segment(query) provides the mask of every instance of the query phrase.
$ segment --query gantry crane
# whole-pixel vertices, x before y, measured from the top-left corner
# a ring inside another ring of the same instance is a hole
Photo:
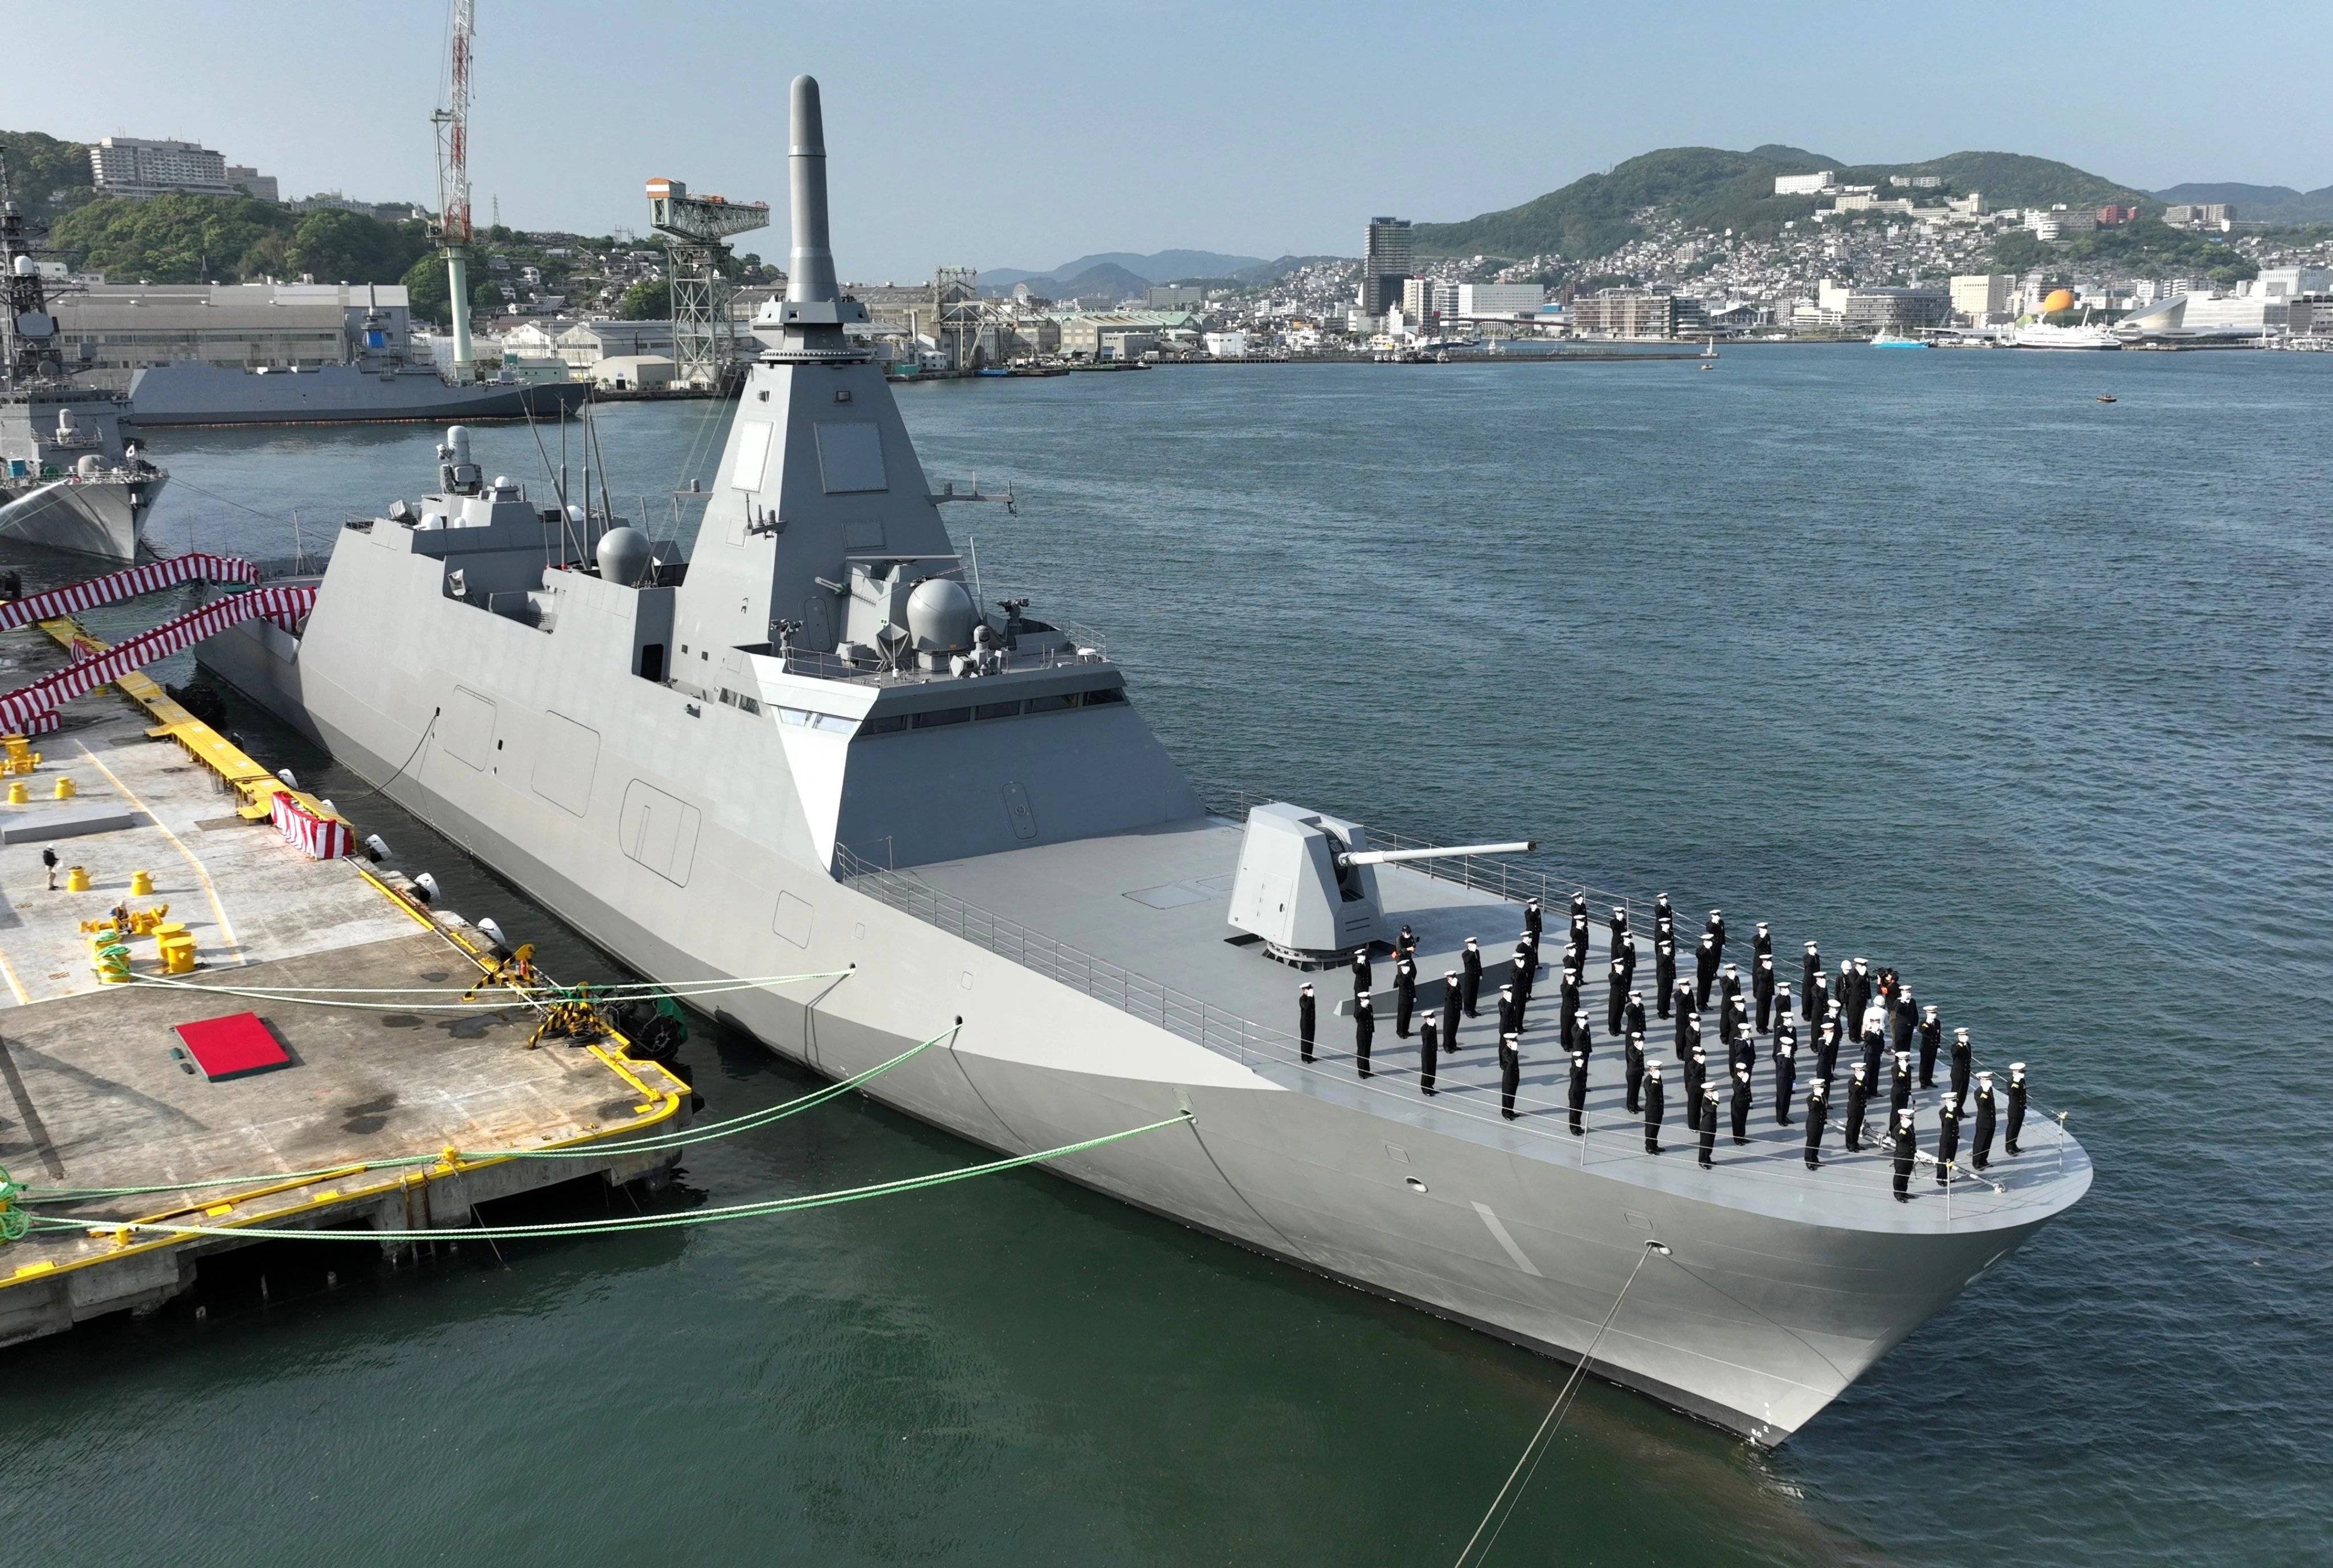
[[[646,183],[653,229],[667,237],[674,340],[675,381],[717,388],[733,366],[733,326],[726,313],[727,289],[714,265],[722,239],[769,226],[770,207],[767,202],[733,203],[719,196],[690,194],[681,180],[657,178]]]

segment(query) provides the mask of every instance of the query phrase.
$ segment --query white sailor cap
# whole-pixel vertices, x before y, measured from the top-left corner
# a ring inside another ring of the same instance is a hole
[[[1859,973],[1867,972],[1867,963],[1866,959],[1858,957],[1853,960],[1854,968]]]
[[[1445,973],[1445,981],[1455,980],[1459,977],[1457,970],[1449,970]]]
[[[1649,1078],[1657,1081],[1661,1074],[1661,1067],[1657,1059],[1647,1061],[1646,1067],[1647,1073]]]
[[[2026,1073],[2026,1063],[2020,1062],[2011,1063],[2011,1075],[2021,1076]]]
[[[1993,1075],[1990,1070],[1980,1071],[1978,1075],[1981,1084],[1989,1088],[1991,1081]]]
[[[1308,994],[1313,990],[1313,985],[1310,982],[1306,982],[1301,985],[1301,990]]]
[[[1501,985],[1499,988],[1502,994],[1512,994],[1512,983]]]
[[[1955,1029],[1954,1034],[1956,1042],[1966,1042],[1970,1031],[1964,1027]]]
[[[1755,928],[1760,931],[1764,931],[1769,929],[1769,923],[1764,921],[1759,921],[1755,923]]]
[[[1373,1006],[1372,999],[1368,994],[1364,994],[1356,998],[1356,1008],[1366,1008]]]
[[[1938,1007],[1935,1005],[1925,1005],[1924,1011],[1930,1020],[1934,1020],[1938,1013]]]

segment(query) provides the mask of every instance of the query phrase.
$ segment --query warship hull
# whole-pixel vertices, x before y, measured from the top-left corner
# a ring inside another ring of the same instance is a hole
[[[2073,1178],[1936,1229],[1931,1201],[1915,1222],[1888,1215],[1880,1175],[1870,1204],[1845,1206],[1783,1181],[1752,1205],[1707,1202],[1675,1121],[1667,1155],[1641,1157],[1636,1127],[1599,1083],[1597,1135],[1576,1143],[1555,1131],[1487,1135],[1481,1114],[1421,1112],[1405,1091],[1415,1049],[1387,1037],[1377,1088],[1258,1053],[1245,1063],[927,920],[784,851],[788,764],[771,722],[717,704],[684,717],[664,688],[630,680],[593,715],[600,743],[588,778],[553,783],[540,769],[564,754],[545,730],[573,696],[542,633],[449,600],[384,658],[355,605],[402,597],[394,582],[331,576],[304,639],[254,623],[202,646],[205,667],[319,742],[340,761],[641,973],[671,982],[823,973],[823,981],[726,994],[715,1015],[784,1056],[835,1079],[864,1072],[937,1034],[946,1040],[867,1085],[870,1097],[982,1146],[1019,1154],[1192,1111],[1189,1126],[1053,1163],[1059,1175],[1250,1248],[1568,1361],[1592,1352],[1593,1372],[1762,1444],[1780,1443],[2088,1185],[2078,1147]],[[632,859],[622,803],[644,784],[702,813],[682,882]],[[496,694],[493,739],[467,737],[470,763],[448,752],[443,717],[482,686]],[[768,795],[724,801],[702,791],[715,777],[772,780]],[[581,813],[543,799],[542,790],[581,792]]]
[[[0,481],[0,541],[14,541],[120,562],[134,560],[151,505],[168,480],[157,471],[134,478],[66,478],[26,481]]]
[[[590,389],[582,382],[495,383],[454,387],[426,369],[380,372],[354,365],[332,365],[299,372],[274,371],[264,374],[197,361],[178,361],[136,371],[128,390],[134,420],[141,428],[469,421],[552,418],[580,403]]]

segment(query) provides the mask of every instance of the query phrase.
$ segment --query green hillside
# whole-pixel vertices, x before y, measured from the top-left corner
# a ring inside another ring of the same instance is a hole
[[[1415,225],[1412,240],[1419,256],[1488,255],[1511,258],[1553,253],[1579,260],[1604,255],[1644,232],[1637,215],[1647,209],[1691,227],[1771,236],[1786,221],[1808,218],[1823,204],[1815,197],[1774,196],[1774,177],[1834,168],[1843,183],[1887,186],[1889,175],[1938,178],[1942,187],[1918,193],[1924,201],[1981,190],[1990,207],[2065,204],[2077,207],[2116,203],[2160,207],[2146,193],[2053,160],[2003,153],[1962,152],[1919,163],[1853,166],[1771,143],[1745,152],[1705,148],[1667,149],[1642,155],[1520,206],[1459,223]]]
[[[76,268],[101,272],[112,280],[163,283],[235,282],[311,275],[318,282],[397,283],[427,247],[418,224],[385,225],[367,216],[334,208],[302,213],[246,197],[168,194],[140,202],[109,197],[86,200],[56,222],[49,237],[52,248]]]
[[[82,144],[60,140],[41,132],[0,131],[0,159],[5,159],[11,197],[30,214],[67,206],[91,195],[91,172],[87,148]]]

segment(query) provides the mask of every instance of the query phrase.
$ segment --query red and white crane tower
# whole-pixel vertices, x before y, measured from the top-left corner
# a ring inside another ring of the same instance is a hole
[[[450,325],[454,349],[454,378],[463,383],[477,379],[470,332],[467,273],[468,249],[472,237],[471,193],[467,164],[469,112],[473,93],[471,72],[475,0],[451,0],[446,103],[430,117],[437,130],[438,216],[435,228],[448,271]]]

